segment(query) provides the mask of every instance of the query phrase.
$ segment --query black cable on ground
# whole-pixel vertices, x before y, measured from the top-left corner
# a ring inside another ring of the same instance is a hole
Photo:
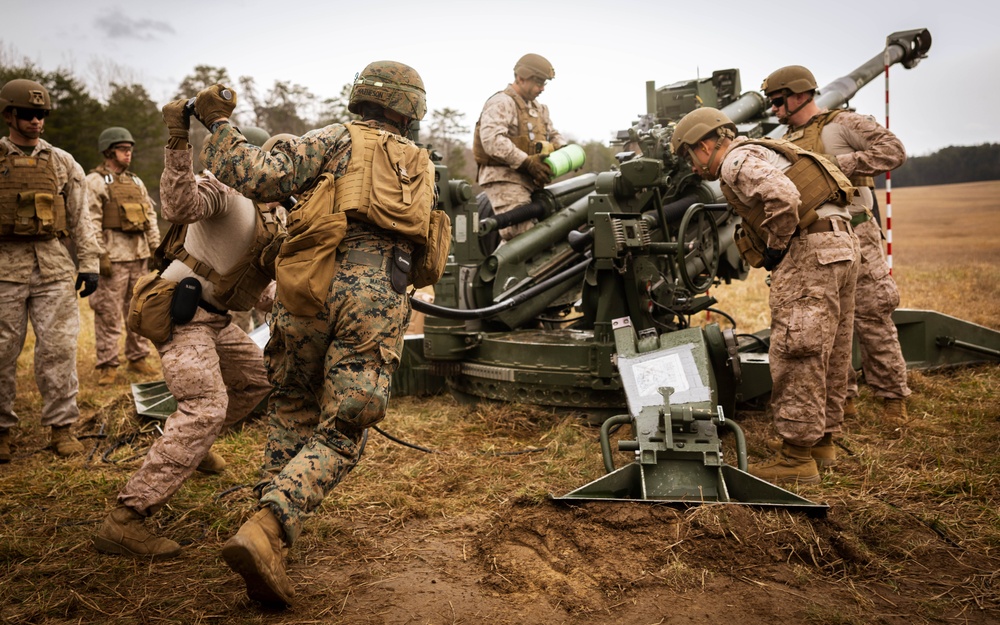
[[[446,453],[431,449],[407,442],[392,435],[386,432],[377,426],[372,426],[376,431],[393,442],[425,453],[435,454],[452,455]],[[507,456],[541,452],[548,448],[529,448],[524,450],[505,452],[479,452],[471,455]]]
[[[224,490],[216,495],[215,498],[216,501],[229,494],[246,488],[250,488],[253,486],[250,484],[240,484]]]
[[[137,437],[136,433],[130,433],[119,438],[115,439],[108,449],[101,455],[102,462],[113,464],[130,460],[137,457],[141,457],[139,455],[123,460],[111,460],[110,455],[120,447],[131,444]]]
[[[441,453],[441,452],[424,447],[404,441],[386,432],[377,426],[371,426],[380,434],[392,441],[403,446],[423,452],[432,454]]]

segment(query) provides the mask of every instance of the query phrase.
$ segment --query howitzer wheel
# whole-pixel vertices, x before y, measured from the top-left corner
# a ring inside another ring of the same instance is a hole
[[[692,293],[703,293],[710,288],[716,276],[719,267],[720,251],[720,242],[717,224],[714,217],[704,204],[698,203],[690,206],[685,213],[680,223],[677,236],[678,245],[677,261],[682,282]]]

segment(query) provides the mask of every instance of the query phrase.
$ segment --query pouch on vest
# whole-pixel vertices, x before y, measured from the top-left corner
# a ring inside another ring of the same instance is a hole
[[[28,192],[18,193],[17,200],[16,217],[13,234],[18,235],[26,235],[51,234],[55,232],[54,195],[47,193],[30,191]]]
[[[381,133],[376,142],[371,169],[371,187],[370,204],[366,217],[372,223],[394,234],[403,236],[420,244],[424,243],[427,235],[427,220],[429,209],[434,204],[433,191],[434,172],[427,151],[418,147],[391,133]]]
[[[408,278],[411,268],[411,255],[399,247],[393,247],[393,260],[389,269],[390,280],[394,290],[399,294],[405,294],[408,282]]]
[[[134,289],[127,320],[128,329],[156,343],[166,342],[172,336],[173,322],[170,314],[174,291],[177,286],[176,282],[163,279],[157,272],[152,272],[139,279]]]
[[[335,194],[333,174],[326,173],[321,176],[319,182],[306,193],[288,217],[288,237],[281,245],[275,263],[276,297],[291,314],[298,316],[314,316],[324,309],[331,284],[336,271],[336,251],[346,233],[347,217],[345,213],[333,213]]]
[[[182,325],[190,322],[194,316],[201,298],[202,286],[199,280],[193,277],[185,277],[177,285],[175,289],[171,300],[170,315],[175,324]]]
[[[756,268],[760,268],[764,266],[763,250],[758,250],[751,235],[749,230],[738,224],[734,233],[734,242],[742,259],[751,267]]]
[[[445,270],[451,246],[451,224],[450,219],[444,211],[435,208],[431,213],[427,239],[427,243],[416,247],[413,254],[411,270],[409,280],[417,289],[436,284],[442,276]]]
[[[145,225],[147,221],[144,204],[139,203],[122,203],[122,213],[124,217],[121,221],[121,230],[124,232],[141,232],[145,230]]]

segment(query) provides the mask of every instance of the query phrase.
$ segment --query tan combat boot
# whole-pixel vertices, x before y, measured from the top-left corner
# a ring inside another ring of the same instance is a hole
[[[125,368],[130,372],[145,376],[151,376],[157,374],[156,370],[144,359],[141,359],[133,361],[129,361]]]
[[[83,445],[70,431],[70,425],[64,426],[51,426],[50,448],[60,457],[67,457],[82,454],[85,450]]]
[[[794,445],[785,441],[775,459],[767,463],[756,464],[748,467],[748,471],[751,475],[776,484],[791,483],[818,483],[820,479],[817,464],[812,455],[812,448]]]
[[[218,474],[225,470],[228,463],[218,454],[210,450],[209,451],[199,464],[197,467],[197,471],[209,474]]]
[[[0,464],[9,463],[12,459],[10,443],[11,439],[10,431],[7,427],[3,429],[0,429]]]
[[[95,548],[102,553],[124,555],[136,557],[150,557],[155,560],[164,559],[176,556],[181,550],[180,545],[172,540],[154,536],[144,526],[144,517],[127,506],[117,506],[105,519],[93,540]]]
[[[853,419],[858,417],[858,413],[854,398],[852,397],[848,397],[845,402],[843,411],[845,419]]]
[[[885,421],[891,425],[898,427],[906,425],[908,421],[907,409],[906,408],[905,399],[897,398],[885,398],[883,401],[883,416]]]
[[[818,469],[822,469],[831,468],[836,465],[837,457],[836,445],[833,443],[832,434],[828,433],[810,449],[812,457],[816,462]],[[766,446],[775,453],[779,453],[784,445],[784,441],[779,438],[767,440]]]
[[[111,385],[116,382],[117,374],[117,367],[107,366],[107,367],[98,367],[98,379],[97,381],[98,385],[105,386]]]
[[[224,544],[222,551],[223,558],[232,570],[242,576],[247,587],[247,593],[250,598],[261,603],[275,605],[290,605],[295,593],[293,586],[285,572],[283,546],[283,528],[271,508],[265,506],[240,527],[237,533]]]

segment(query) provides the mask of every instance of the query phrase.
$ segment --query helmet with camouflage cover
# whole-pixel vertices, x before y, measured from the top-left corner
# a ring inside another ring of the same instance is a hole
[[[693,145],[711,133],[721,128],[725,128],[732,132],[733,137],[737,131],[736,125],[723,113],[719,110],[711,107],[702,107],[688,113],[676,124],[670,140],[671,151],[676,155],[680,155],[679,149],[686,145]]]
[[[818,89],[815,77],[806,67],[799,65],[792,65],[783,67],[771,73],[762,83],[761,90],[766,95],[781,91],[786,91],[796,94]]]
[[[391,61],[375,61],[366,66],[362,72],[355,77],[348,104],[348,111],[361,115],[361,103],[370,102],[396,112],[410,119],[419,120],[423,118],[426,112],[426,96],[423,82],[416,70],[402,63]]]
[[[270,137],[270,134],[265,130],[259,127],[253,126],[248,126],[246,127],[241,127],[240,130],[249,144],[259,147],[263,146]]]
[[[13,79],[4,84],[0,91],[0,111],[4,111],[9,107],[14,107],[47,110],[51,110],[51,101],[48,91],[38,82],[26,79]]]
[[[120,127],[109,127],[102,131],[98,139],[98,151],[103,153],[115,144],[122,143],[128,143],[134,146],[135,142],[130,132],[126,128]]]
[[[532,53],[528,53],[521,57],[515,65],[514,69],[515,75],[521,78],[538,78],[544,80],[549,80],[554,79],[555,75],[554,69],[549,61],[540,55]]]

